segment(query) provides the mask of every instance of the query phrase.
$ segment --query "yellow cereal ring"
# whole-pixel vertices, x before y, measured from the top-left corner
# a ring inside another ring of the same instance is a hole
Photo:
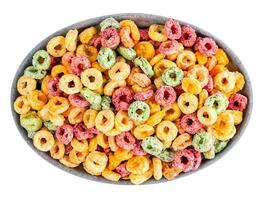
[[[178,105],[180,109],[184,114],[188,114],[192,113],[196,111],[198,107],[198,100],[196,96],[190,93],[182,93],[178,98]]]
[[[68,120],[70,124],[77,124],[83,121],[83,115],[85,111],[85,109],[83,108],[75,107],[71,109],[69,114],[68,116]]]
[[[153,66],[158,62],[166,57],[165,56],[165,55],[161,53],[159,53],[153,57],[150,61],[150,64]]]
[[[108,158],[105,153],[100,152],[96,151],[92,151],[94,152],[90,152],[83,163],[83,166],[86,171],[87,172],[92,175],[101,175],[101,174],[104,170],[106,167],[108,160]]]
[[[101,65],[97,62],[93,62],[92,65],[92,67],[97,69],[101,72],[105,72],[107,70],[105,68],[101,67]]]
[[[150,42],[146,41],[142,41],[142,42],[137,43],[134,48],[138,57],[139,56],[146,58],[149,61],[154,57],[155,53],[155,51],[154,47]]]
[[[178,50],[174,53],[166,56],[167,59],[172,61],[176,61],[178,56],[182,51],[183,53],[184,48],[182,44],[180,43],[178,43]]]
[[[78,30],[76,29],[72,30],[69,30],[66,35],[65,38],[65,45],[67,50],[71,52],[74,52],[76,49],[78,34]]]
[[[66,52],[65,42],[65,38],[62,36],[56,36],[52,38],[47,44],[46,49],[47,47],[47,52],[51,55],[55,57],[62,57]]]
[[[182,89],[186,92],[193,94],[195,94],[195,95],[200,93],[202,89],[201,84],[197,79],[185,77],[182,81]]]
[[[225,66],[229,63],[229,60],[226,54],[223,49],[218,49],[216,52],[215,56],[217,60],[218,64]]]
[[[98,51],[94,46],[90,46],[85,44],[81,44],[77,47],[76,54],[78,56],[84,56],[88,58],[91,63],[95,62],[97,59]]]
[[[104,94],[108,96],[111,96],[116,88],[122,87],[126,86],[126,84],[125,80],[116,81],[112,80],[106,84],[104,88]]]
[[[181,134],[177,137],[175,139],[172,143],[172,147],[174,151],[182,150],[186,148],[192,144],[192,136],[190,134],[186,133],[182,134]]]
[[[72,163],[77,164],[79,164],[83,162],[88,154],[88,152],[87,151],[81,152],[79,152],[74,149],[73,148],[69,154],[69,159]]]
[[[153,175],[156,180],[160,180],[162,177],[162,163],[160,159],[158,158],[153,157],[152,159],[153,167]]]
[[[57,140],[55,140],[55,142],[53,146],[50,150],[50,154],[53,159],[59,159],[63,158],[63,157],[65,153],[65,148],[64,144]]]
[[[37,110],[41,110],[43,108],[47,101],[47,97],[46,96],[42,91],[38,90],[34,90],[32,91],[27,95],[27,99],[32,109]]]
[[[14,106],[14,110],[19,114],[25,114],[29,112],[31,108],[31,107],[26,97],[24,96],[19,96],[15,101],[13,105]]]
[[[242,122],[243,118],[243,112],[235,110],[227,110],[224,112],[228,112],[233,116],[234,120],[234,124],[237,125],[238,125]]]
[[[103,132],[107,132],[114,128],[114,122],[115,118],[114,113],[110,110],[103,110],[101,111],[97,114],[97,115],[95,119],[95,126],[99,131]]]
[[[214,88],[226,93],[232,91],[234,89],[236,80],[234,74],[231,72],[225,71],[217,74],[214,78]]]
[[[134,21],[130,20],[123,20],[119,22],[121,23],[120,24],[121,28],[128,27],[130,28],[131,36],[133,40],[138,41],[140,40],[140,35],[139,30],[137,26]]]
[[[112,68],[108,70],[108,74],[111,80],[120,81],[120,80],[124,80],[129,76],[130,72],[130,67],[127,63],[123,62],[117,62]]]
[[[215,66],[210,70],[210,74],[213,78],[214,77],[219,73],[225,71],[227,71],[227,68],[225,66],[221,65],[219,65],[219,64]]]
[[[122,132],[116,129],[113,129],[104,133],[106,136],[115,136],[120,134]]]
[[[162,141],[169,141],[167,142],[174,140],[176,137],[178,133],[178,130],[175,124],[172,122],[168,120],[163,120],[165,121],[160,122],[160,125],[159,123],[156,129],[156,136]]]
[[[202,54],[201,54],[198,50],[195,54],[197,62],[199,63],[197,64],[204,65],[207,63],[208,59],[208,57]]]
[[[57,77],[59,78],[66,74],[68,74],[68,72],[67,68],[63,65],[57,65],[53,67],[51,71],[51,75],[53,78]]]
[[[230,128],[229,126],[229,130],[226,131],[228,132],[224,132],[213,129],[212,132],[213,136],[217,139],[222,141],[226,141],[232,138],[233,138],[236,133],[236,128],[237,127],[233,126]]]
[[[74,137],[71,141],[71,145],[75,151],[80,152],[84,152],[88,150],[88,141],[84,139],[85,140],[79,140],[75,138]]]
[[[181,116],[181,111],[177,103],[176,102],[172,104],[172,105],[164,107],[164,109],[163,109],[165,112],[164,120],[174,121],[175,120]]]
[[[115,128],[116,130],[121,132],[126,131],[130,131],[133,127],[133,122],[129,117],[127,112],[120,110],[122,111],[117,112],[117,113],[115,117]]]
[[[133,133],[136,138],[140,140],[142,140],[147,137],[153,135],[155,131],[153,127],[154,126],[151,126],[147,124],[143,124],[138,126],[134,129]]]
[[[36,148],[41,151],[47,152],[48,151],[52,148],[55,143],[54,137],[53,137],[52,133],[46,130],[40,130],[37,132],[36,133],[33,138],[33,143]]]
[[[155,73],[156,78],[157,77],[161,76],[164,70],[171,67],[177,67],[176,63],[175,63],[171,61],[166,59],[163,59],[161,60],[154,65],[153,69]]]
[[[161,109],[160,105],[156,103],[157,102],[153,99],[155,98],[152,98],[148,100],[145,102],[149,105],[150,109],[150,113],[153,114],[160,111]]]
[[[245,84],[245,79],[243,75],[239,72],[233,72],[235,77],[235,81],[236,80],[234,88],[231,92],[232,93],[236,93],[242,90]]]
[[[167,37],[165,33],[164,27],[163,25],[153,24],[151,25],[150,25],[148,33],[150,38],[155,41],[162,42],[166,41],[167,39]]]
[[[94,27],[90,27],[88,28],[87,28],[80,33],[79,35],[79,39],[82,44],[89,44],[89,43],[97,33],[97,29]]]
[[[129,178],[131,182],[132,183],[136,185],[141,184],[149,179],[153,176],[153,166],[151,165],[149,169],[149,170],[142,174],[131,174],[130,173]]]
[[[36,85],[37,83],[35,79],[25,76],[22,76],[18,79],[17,84],[17,89],[19,93],[19,94],[24,95],[26,95],[32,91],[36,89]]]
[[[90,139],[88,149],[89,153],[90,152],[96,151],[97,147],[98,143],[97,145],[97,140],[95,136],[94,138]]]
[[[196,61],[196,57],[194,53],[193,52],[188,50],[185,50],[181,52],[177,57],[176,63],[178,67],[182,69],[186,69],[194,65],[195,65]]]
[[[114,156],[115,155],[111,154],[109,156],[109,160],[108,167],[106,167],[110,170],[114,170],[122,161]]]
[[[101,72],[95,68],[89,68],[81,72],[81,81],[83,85],[92,90],[94,90],[98,89],[102,86],[103,82],[103,77]]]
[[[110,150],[114,152],[118,150],[118,147],[115,140],[115,136],[108,136],[108,145],[110,148]]]
[[[197,112],[197,116],[199,121],[204,125],[209,126],[215,123],[217,119],[217,114],[215,110],[211,107],[204,107],[206,106],[199,108],[199,110]]]
[[[104,148],[104,149],[109,147],[108,141],[108,137],[103,133],[101,132],[99,133],[98,133],[96,137],[97,143],[100,147]]]
[[[187,75],[189,78],[193,78],[199,81],[201,85],[201,87],[205,87],[203,86],[207,85],[209,77],[209,72],[207,68],[203,66],[197,66],[192,68],[188,71]]]
[[[206,89],[204,89],[199,93],[199,97],[198,108],[201,108],[204,104],[209,95]]]
[[[59,158],[60,163],[61,163],[66,166],[70,168],[74,168],[80,165],[78,164],[72,163],[70,160],[69,156],[65,155],[60,159]]]
[[[121,162],[124,161],[129,160],[133,155],[130,151],[122,149],[118,149],[114,154],[115,158],[121,161]]]
[[[66,74],[61,77],[59,81],[59,89],[66,93],[67,94],[74,94],[80,92],[80,91],[82,88],[82,84],[78,76],[77,76],[73,74]]]
[[[83,117],[83,121],[87,128],[90,129],[88,128],[93,128],[95,125],[95,119],[98,113],[98,111],[91,109],[89,109],[85,111]]]
[[[126,166],[126,168],[130,173],[135,174],[142,174],[149,170],[149,161],[147,157],[143,156],[135,156],[131,158],[127,161]]]
[[[48,74],[47,77],[46,75],[42,81],[41,86],[41,90],[44,94],[48,96],[49,92],[48,91],[47,85],[49,81],[51,78],[50,74],[49,76]]]
[[[47,104],[47,107],[48,105],[50,111],[55,113],[60,114],[68,110],[68,109],[70,105],[68,99],[67,99],[64,97],[54,96],[56,97],[52,97]]]
[[[106,179],[112,181],[119,181],[119,180],[121,177],[122,176],[118,173],[112,171],[108,169],[106,169],[102,172],[102,176]]]
[[[157,87],[155,88],[159,88],[164,85],[164,83],[162,79],[162,77],[158,77],[154,79],[154,85]]]
[[[165,111],[164,110],[156,112],[149,117],[147,121],[147,124],[151,126],[154,126],[160,123],[165,116]]]
[[[153,85],[150,85],[146,87],[142,87],[136,84],[132,86],[132,91],[133,89],[134,93],[139,93],[153,89],[154,89]]]
[[[215,56],[210,56],[207,61],[205,65],[205,66],[210,72],[217,64],[217,60]]]

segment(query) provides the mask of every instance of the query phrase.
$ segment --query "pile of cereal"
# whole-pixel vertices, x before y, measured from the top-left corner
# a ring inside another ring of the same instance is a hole
[[[199,37],[193,28],[189,26],[181,26],[175,19],[168,19],[164,25],[154,24],[147,28],[139,29],[134,21],[125,19],[119,22],[112,18],[108,18],[101,22],[99,26],[86,28],[80,33],[76,30],[69,30],[65,36],[56,36],[47,43],[46,50],[40,50],[35,53],[32,59],[32,66],[27,67],[17,83],[17,89],[20,95],[14,102],[14,109],[20,116],[20,125],[28,131],[28,137],[32,138],[34,146],[41,151],[50,153],[51,157],[66,166],[72,168],[82,165],[86,172],[95,176],[102,176],[110,181],[129,180],[134,184],[140,184],[153,177],[158,181],[164,176],[168,181],[183,173],[196,170],[204,159],[212,159],[227,146],[228,141],[236,134],[236,126],[242,122],[243,113],[247,105],[247,97],[239,93],[244,86],[245,82],[244,76],[239,72],[230,72],[227,68],[228,58],[224,50],[219,48],[213,39],[206,37]]]

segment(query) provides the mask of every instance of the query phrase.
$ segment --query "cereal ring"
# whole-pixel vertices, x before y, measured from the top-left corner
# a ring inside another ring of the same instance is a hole
[[[76,56],[71,59],[71,69],[74,74],[78,76],[80,76],[81,72],[85,70],[86,69],[90,68],[91,66],[90,62],[87,57],[83,56]]]
[[[204,104],[207,107],[213,107],[211,108],[215,109],[216,113],[218,114],[226,110],[226,109],[228,105],[228,100],[224,94],[220,93],[216,93],[216,94],[209,96],[206,100]]]
[[[101,42],[102,46],[108,48],[112,49],[116,49],[120,42],[120,37],[116,29],[114,28],[106,28],[101,34]]]
[[[130,104],[128,111],[128,114],[130,118],[136,121],[146,121],[149,117],[150,113],[150,109],[148,105],[144,102],[140,101],[134,101],[134,102]]]
[[[89,44],[89,43],[97,33],[97,29],[94,27],[90,27],[88,28],[87,28],[80,33],[79,35],[79,39],[82,44]]]
[[[84,152],[88,150],[88,141],[86,139],[82,140],[79,140],[75,138],[73,138],[71,142],[71,145],[75,151],[80,152]]]
[[[232,72],[225,71],[218,73],[214,78],[214,87],[217,89],[226,93],[232,91],[234,89],[236,80],[234,74]]]
[[[129,175],[129,178],[132,184],[138,185],[141,184],[149,179],[153,176],[153,168],[151,164],[149,170],[142,174],[133,174],[133,173]]]
[[[149,86],[151,83],[150,77],[149,79],[145,74],[141,73],[134,73],[132,77],[132,80],[138,84],[140,86],[144,88]]]
[[[116,144],[121,148],[127,150],[131,150],[135,147],[136,139],[130,132],[122,132],[118,135],[116,135]]]
[[[106,84],[104,88],[104,94],[108,96],[112,96],[112,93],[113,95],[115,89],[121,87],[125,87],[126,85],[126,84],[125,80],[117,81],[112,80]]]
[[[215,152],[216,154],[222,152],[220,151],[224,150],[228,143],[227,139],[226,141],[216,140],[214,144]]]
[[[169,18],[165,23],[164,29],[166,34],[169,39],[174,40],[178,40],[181,36],[182,35],[181,31],[181,27],[178,21],[177,21],[173,19]]]
[[[121,132],[126,131],[130,131],[133,127],[133,121],[129,119],[129,115],[128,117],[127,112],[123,111],[119,110],[121,111],[118,111],[115,117],[115,127],[117,131]],[[113,135],[115,133],[109,133]]]
[[[57,77],[53,78],[52,78],[48,81],[47,86],[47,88],[49,95],[54,96],[61,96],[63,92],[59,89],[59,78]]]
[[[155,51],[154,47],[151,43],[146,41],[142,41],[142,42],[137,43],[134,48],[135,48],[135,49],[137,56],[142,57],[143,57],[149,61],[150,60],[154,57],[155,53]]]
[[[133,98],[138,101],[144,101],[151,98],[152,96],[153,98],[154,92],[153,90],[149,90],[135,94]]]
[[[228,108],[232,110],[235,110],[243,112],[246,109],[247,105],[247,97],[244,96],[244,95],[237,93],[234,94],[233,93],[229,99],[229,103]]]
[[[196,57],[194,53],[192,51],[188,50],[185,50],[181,52],[177,57],[176,63],[178,67],[182,69],[186,69],[194,65],[195,65],[196,61]]]
[[[179,49],[179,43],[175,40],[169,40],[171,41],[166,41],[161,43],[159,47],[159,52],[165,55],[170,55],[176,53]]]
[[[65,153],[65,148],[64,144],[60,142],[57,140],[55,140],[55,142],[51,149],[50,150],[50,154],[53,159],[59,159],[63,158],[63,157]]]
[[[174,151],[181,150],[182,150],[188,147],[189,146],[191,146],[192,142],[192,138],[190,134],[186,133],[182,134],[181,134],[177,137],[175,139],[172,144],[172,147]]]
[[[26,97],[24,96],[20,96],[17,98],[16,99],[13,105],[15,111],[19,114],[25,114],[29,112],[31,108],[29,103]]]
[[[118,180],[122,177],[121,176],[120,174],[108,169],[104,169],[103,173],[102,171],[102,176],[106,179],[112,181],[120,181]]]
[[[170,164],[166,163],[163,162],[163,169],[162,167],[163,176],[168,180],[172,180],[178,175],[181,173],[181,169],[177,168],[179,167],[174,167]]]
[[[181,116],[181,112],[177,103],[174,103],[169,106],[164,107],[164,109],[163,109],[165,113],[164,119],[166,120],[173,121],[180,117]]]
[[[80,163],[84,162],[85,159],[88,154],[89,153],[85,151],[83,152],[79,152],[74,149],[70,151],[69,155],[69,159],[72,163],[76,164],[80,164]]]
[[[27,99],[30,105],[33,110],[41,110],[43,108],[47,101],[47,97],[46,96],[42,91],[38,90],[34,90],[32,91],[27,95]]]
[[[36,89],[36,84],[37,84],[36,80],[30,77],[24,76],[22,76],[18,79],[17,84],[17,89],[19,93],[19,94],[23,95],[27,95],[30,92]]]
[[[158,89],[157,90],[155,94],[155,101],[159,104],[163,106],[167,106],[172,104],[174,103],[176,99],[176,95],[175,91],[172,87],[168,86],[162,86]]]
[[[70,160],[69,156],[68,155],[64,155],[60,160],[59,158],[59,162],[68,167],[73,168],[77,167],[79,164],[72,163]]]
[[[156,156],[160,154],[162,152],[163,148],[163,144],[155,137],[149,136],[142,140],[142,144],[141,145],[144,151],[148,153],[149,154]]]
[[[197,95],[198,94],[202,91],[201,83],[196,79],[192,78],[187,78],[187,77],[183,79],[182,82],[182,89],[186,92],[187,92],[191,94]]]
[[[134,64],[141,68],[144,73],[150,78],[154,75],[154,71],[152,70],[152,66],[150,64],[147,60],[146,58],[142,57],[138,57],[134,59]]]
[[[95,134],[96,136],[97,130],[93,129],[95,128],[87,129],[87,127],[82,123],[77,123],[79,124],[75,124],[73,128],[73,133],[78,140],[83,140],[90,139],[94,137]]]
[[[178,105],[180,109],[184,114],[188,114],[192,113],[196,111],[198,107],[198,100],[196,96],[190,93],[184,92],[186,93],[182,93],[178,98]]]
[[[126,177],[131,173],[127,170],[126,165],[126,163],[125,163],[118,165],[115,169],[115,171],[121,175],[121,177]]]
[[[133,174],[142,174],[149,170],[149,159],[144,156],[134,156],[128,160],[126,164],[126,167],[127,171],[128,171]]]
[[[53,78],[58,77],[56,78],[61,78],[63,75],[68,74],[68,70],[67,67],[64,66],[59,64],[59,65],[54,66],[51,71],[51,75]]]
[[[195,50],[199,51],[200,53],[205,55],[206,56],[211,56],[215,54],[218,48],[218,47],[213,39],[206,37],[204,38],[199,38],[195,45]]]
[[[165,55],[161,53],[159,53],[153,57],[150,61],[150,64],[153,66],[161,60],[165,58]]]
[[[63,125],[58,127],[56,131],[55,136],[59,141],[66,145],[70,143],[73,137],[73,127],[71,125],[65,124]]]
[[[53,146],[55,143],[54,137],[53,136],[49,131],[45,130],[41,130],[37,132],[36,133],[33,138],[33,143],[36,148],[41,151],[46,152],[50,150]]]
[[[135,59],[136,55],[136,54],[135,50],[131,48],[128,48],[121,46],[117,48],[117,50],[121,56],[122,55],[125,59],[130,60],[131,60]]]
[[[77,48],[76,52],[76,56],[83,56],[87,58],[91,63],[95,62],[97,59],[98,52],[97,48],[93,47],[95,46],[91,46],[84,44],[80,44]]]
[[[100,131],[105,133],[106,132],[110,131],[114,126],[114,122],[115,118],[114,113],[110,110],[104,110],[100,111],[97,115],[95,119],[95,127]]]
[[[35,67],[40,70],[47,70],[50,66],[51,62],[51,58],[49,54],[48,55],[47,51],[43,50],[38,50],[40,51],[35,52],[34,56],[33,54],[32,65]]]
[[[138,139],[141,140],[142,140],[149,136],[153,135],[155,131],[153,127],[149,125],[145,124],[141,124],[143,125],[140,125],[136,127],[135,128],[133,131],[134,136]]]
[[[160,180],[162,177],[162,163],[160,159],[156,158],[152,158],[153,168],[153,175],[156,180]]]
[[[78,37],[78,30],[76,29],[72,30],[69,30],[66,35],[65,40],[65,44],[66,48],[69,52],[73,52],[77,49],[76,48]]]
[[[65,42],[65,38],[62,36],[56,36],[51,39],[50,40],[47,44],[46,48],[48,53],[53,56],[55,57],[59,57],[63,56],[66,52]]]
[[[159,42],[163,42],[167,40],[168,39],[165,32],[164,26],[156,24],[153,24],[149,26],[148,34],[150,38],[154,41]]]
[[[142,143],[142,141],[137,141],[139,142],[136,142],[134,147],[131,151],[132,154],[138,156],[142,156],[147,154],[143,149],[141,145]]]
[[[214,129],[213,129],[212,133],[215,137],[216,139],[224,141],[227,140],[231,139],[235,134],[236,133],[236,129],[234,125],[234,120],[232,115],[226,112],[224,112],[219,115],[217,120],[213,126]]]
[[[179,42],[180,42],[184,45],[182,46],[188,47],[192,47],[196,41],[197,36],[195,31],[191,26],[187,25],[188,26],[183,26],[181,29],[181,34],[182,34],[180,38],[179,37]]]
[[[207,84],[202,88],[205,89],[210,93],[213,89],[213,78],[209,75]]]
[[[215,158],[215,150],[213,149],[215,149],[213,145],[211,148],[211,149],[205,152],[203,152],[203,154],[204,158],[210,160]]]
[[[81,73],[81,80],[82,84],[91,90],[95,90],[101,87],[103,83],[103,78],[102,73],[98,70],[94,68],[90,68],[85,70]]]
[[[135,45],[133,38],[132,40],[130,33],[131,35],[131,29],[128,27],[125,27],[121,28],[119,33],[121,40],[121,41],[124,46],[124,47],[129,48],[130,48],[134,47],[134,43]]]
[[[48,103],[49,109],[50,111],[55,113],[60,114],[68,110],[69,106],[69,103],[67,99],[63,97],[59,97],[57,96],[52,98],[51,98]]]
[[[130,105],[133,100],[133,96],[134,94],[132,90],[130,88],[126,87],[122,87],[116,90],[115,90],[112,96],[112,102],[117,110],[128,110],[128,109]]]
[[[111,50],[113,49],[107,48],[102,47],[99,52],[97,58],[98,61],[101,66],[106,69],[109,69],[115,64],[116,60],[116,55],[115,51]]]
[[[199,169],[198,168],[200,165],[202,161],[202,157],[200,152],[195,150],[196,149],[194,149],[192,148],[188,150],[191,151],[193,153],[194,157],[194,163],[192,169],[193,170]]]
[[[199,122],[203,124],[204,125],[209,126],[215,123],[217,119],[217,115],[216,111],[212,107],[208,107],[204,106],[204,107],[199,108],[198,112],[197,110],[197,115]]]
[[[78,76],[77,76],[73,74],[66,74],[61,77],[59,81],[59,89],[67,94],[74,94],[80,92],[82,88],[82,84]]]
[[[108,96],[104,96],[102,97],[101,106],[102,110],[112,109],[111,108],[111,98]]]
[[[176,65],[177,64],[169,60],[165,59],[162,59],[154,65],[153,69],[155,73],[156,78],[157,77],[161,76],[165,69],[172,67],[178,66]]]
[[[227,110],[224,112],[228,112],[233,116],[234,120],[234,125],[238,125],[242,122],[243,118],[243,112],[235,110]]]
[[[157,138],[164,142],[167,141],[171,141],[175,139],[178,133],[178,130],[174,123],[170,121],[166,120],[163,121],[159,124],[158,125],[156,129],[156,134]]]
[[[131,28],[130,29],[131,36],[133,40],[138,41],[140,40],[140,35],[139,30],[137,26],[134,21],[130,20],[124,20],[120,21],[120,24],[121,28],[127,27]]]
[[[188,71],[187,75],[189,78],[193,78],[199,81],[201,85],[201,87],[203,87],[208,84],[209,74],[209,72],[207,68],[203,66],[197,66],[192,68]]]
[[[228,64],[229,62],[229,60],[225,52],[224,51],[224,50],[219,48],[216,52],[215,56],[217,60],[217,63],[221,65],[225,65],[224,66]]]
[[[183,71],[179,68],[175,67],[173,67],[165,69],[162,75],[162,79],[165,84],[170,86],[174,87],[180,84],[182,79],[183,79],[184,75]]]
[[[100,95],[97,93],[96,93],[85,87],[80,91],[81,95],[92,105],[90,106],[95,105],[102,107],[101,106],[101,100],[102,100]]]
[[[213,138],[212,134],[208,132],[201,131],[197,133],[196,133],[193,138],[192,143],[193,146],[197,151],[202,152],[206,152],[210,150],[212,148],[213,144]]]
[[[20,118],[20,125],[24,128],[29,132],[34,132],[38,130],[42,127],[42,121],[36,114],[32,113],[28,113],[24,115],[21,115]]]
[[[81,94],[77,93],[75,94],[73,94],[69,95],[68,99],[71,105],[72,104],[74,106],[81,108],[83,108],[89,106],[89,103],[88,102]]]
[[[56,131],[57,127],[54,123],[53,125],[53,121],[52,123],[49,119],[48,121],[44,121],[43,123],[44,125],[49,131],[54,132]]]
[[[105,30],[107,28],[112,27],[116,29],[119,29],[120,27],[120,23],[112,17],[108,17],[110,18],[107,18],[101,22],[100,23],[101,32]]]
[[[43,70],[41,70],[35,67],[31,66],[27,67],[24,71],[24,76],[25,76],[35,79],[43,79],[45,76],[47,72]]]
[[[165,116],[166,114],[164,110],[156,112],[154,114],[150,116],[146,123],[151,126],[154,126],[160,123]]]
[[[187,149],[185,149],[183,150],[177,151],[172,162],[172,166],[175,167],[177,167],[182,170],[180,171],[186,172],[191,171],[194,165],[194,160],[195,158],[194,153]]]
[[[186,132],[190,134],[194,134],[198,132],[202,127],[202,125],[199,121],[196,114],[194,113],[190,114],[187,114],[182,117],[181,122],[181,126]]]
[[[108,158],[105,153],[104,153],[97,151],[92,151],[94,152],[90,152],[83,163],[83,166],[86,171],[87,172],[92,175],[101,175],[101,174],[104,170],[106,167],[108,160]]]
[[[83,117],[83,121],[87,128],[90,129],[88,128],[93,128],[95,124],[95,119],[98,112],[97,111],[92,109],[89,109],[85,111]]]
[[[123,80],[124,80],[129,76],[130,72],[130,65],[126,64],[128,63],[122,62],[117,62],[112,68],[108,70],[108,74],[110,78],[111,79],[116,81]]]
[[[158,155],[157,156],[159,159],[165,162],[172,162],[174,158],[175,154],[175,152],[171,150],[166,150],[166,149],[164,150]]]

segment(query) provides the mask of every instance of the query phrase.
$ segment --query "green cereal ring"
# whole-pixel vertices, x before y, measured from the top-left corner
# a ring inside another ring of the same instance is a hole
[[[101,110],[101,104],[91,104],[90,107],[90,109],[99,110]]]
[[[42,122],[45,124],[43,125],[49,129],[47,130],[54,131],[52,132],[56,131],[57,127],[57,126],[53,124],[50,120]]]
[[[27,136],[32,139],[36,133],[35,131],[28,131],[27,134],[28,132]]]
[[[180,84],[182,79],[183,79],[184,75],[184,73],[180,68],[176,67],[171,67],[169,68],[165,69],[162,75],[162,79],[165,84],[170,86],[174,87]]]
[[[202,131],[198,132],[198,133],[194,135],[192,142],[192,144],[197,151],[204,152],[208,151],[212,148],[213,144],[213,137],[211,133],[203,131]]]
[[[215,152],[216,154],[220,152],[227,146],[228,142],[229,141],[224,141],[216,140],[214,144]]]
[[[42,121],[37,115],[30,113],[31,114],[21,115],[20,119],[20,123],[23,128],[24,128],[29,132],[34,132],[38,130],[42,127]]]
[[[145,74],[150,78],[154,75],[154,72],[151,65],[147,60],[146,58],[142,57],[138,57],[134,59],[134,64],[140,67]]]
[[[227,97],[225,95],[218,93],[213,95],[212,95],[206,99],[204,106],[205,104],[205,106],[214,108],[217,114],[218,114],[226,110],[227,107],[229,102],[228,101]]]
[[[120,46],[120,47],[117,48],[118,51],[120,55],[124,57],[124,58],[128,60],[132,60],[136,57],[136,53],[134,49],[130,48],[128,48]]]
[[[170,150],[164,150],[158,155],[157,156],[158,158],[165,162],[171,162],[173,160],[175,153],[174,151]]]
[[[35,52],[34,56],[33,54],[32,65],[40,70],[46,70],[50,67],[51,61],[51,57],[49,55],[47,51],[43,50],[38,50],[40,51]]]
[[[107,48],[102,47],[99,52],[97,56],[97,59],[99,63],[103,68],[108,69],[109,69],[115,64],[116,60],[116,55],[115,51],[111,50],[113,49]]]
[[[99,95],[99,94],[92,91],[86,87],[84,87],[80,92],[91,105],[92,106],[96,108],[98,104],[98,107],[99,105],[101,109],[101,95]]]
[[[132,119],[136,121],[145,121],[149,118],[150,114],[150,110],[149,105],[142,101],[135,101],[129,106],[128,111],[128,116]]]
[[[163,149],[163,145],[160,141],[160,140],[155,137],[150,136],[148,137],[144,138],[141,145],[144,151],[148,153],[149,154],[156,156],[157,156],[161,153]]]
[[[41,79],[45,77],[46,73],[46,71],[38,69],[38,68],[31,66],[27,67],[24,71],[24,75],[30,77],[34,79]]]
[[[215,155],[215,150],[214,145],[209,151],[205,152],[203,152],[204,158],[207,159],[214,159]]]
[[[110,18],[107,18],[100,23],[100,27],[101,31],[103,31],[107,28],[112,27],[118,29],[120,28],[120,23],[112,17],[108,17]]]
[[[103,96],[102,99],[101,104],[102,110],[106,110],[111,108],[111,98],[108,96]]]

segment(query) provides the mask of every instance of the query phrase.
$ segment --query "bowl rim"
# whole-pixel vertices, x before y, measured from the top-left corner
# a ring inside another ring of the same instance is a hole
[[[33,53],[38,50],[45,45],[48,40],[57,35],[65,34],[69,29],[77,28],[77,29],[91,26],[104,19],[110,17],[121,20],[122,19],[131,19],[135,20],[139,18],[149,20],[160,21],[164,22],[169,18],[159,15],[150,14],[142,13],[119,13],[117,14],[113,14],[105,15],[87,19],[70,25],[63,28],[51,34],[44,39],[40,42],[26,55],[21,63],[18,67],[12,83],[10,100],[12,116],[18,130],[21,136],[32,150],[49,163],[58,168],[73,175],[84,178],[88,180],[104,183],[120,185],[133,185],[127,180],[122,180],[115,182],[107,180],[102,177],[94,176],[84,172],[80,172],[77,168],[69,168],[63,165],[57,160],[53,159],[48,153],[39,151],[35,148],[31,139],[27,137],[26,131],[21,127],[18,118],[18,114],[14,110],[13,104],[18,94],[16,89],[17,81],[27,64],[28,59],[32,57]],[[195,29],[198,34],[206,36],[211,37],[215,40],[219,47],[223,48],[226,52],[231,61],[233,61],[238,64],[238,70],[241,71],[245,78],[246,82],[246,87],[249,95],[247,108],[244,114],[243,120],[241,124],[238,128],[238,132],[223,151],[216,155],[214,159],[206,161],[200,165],[200,166],[197,170],[188,172],[186,173],[182,173],[173,180],[176,180],[181,178],[195,173],[213,164],[230,151],[240,139],[244,133],[249,121],[252,114],[253,100],[253,96],[252,85],[249,76],[245,67],[235,53],[223,42],[218,38],[212,34],[199,27],[183,21],[178,20],[181,25],[189,25]],[[141,185],[163,183],[169,181],[164,178],[158,181],[152,178]]]

